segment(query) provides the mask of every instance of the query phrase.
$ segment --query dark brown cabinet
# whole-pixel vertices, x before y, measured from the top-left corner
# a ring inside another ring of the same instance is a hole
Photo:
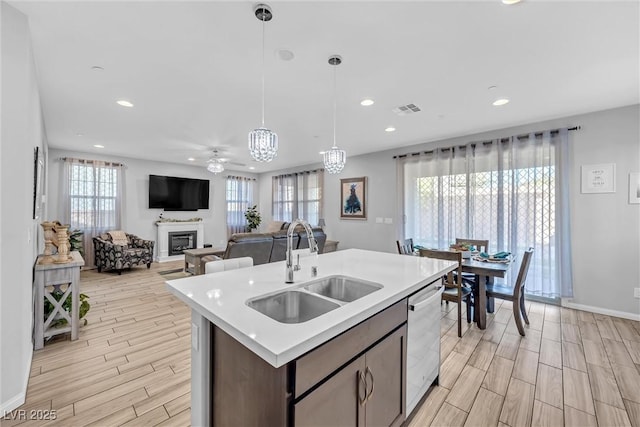
[[[305,426],[399,426],[405,420],[406,374],[407,299],[391,306],[280,368],[273,367],[217,327],[213,326],[212,355],[212,391],[213,397],[212,426]]]
[[[404,356],[406,345],[406,324],[370,349],[364,354],[340,370],[294,405],[295,427],[329,426],[398,426],[404,421]]]

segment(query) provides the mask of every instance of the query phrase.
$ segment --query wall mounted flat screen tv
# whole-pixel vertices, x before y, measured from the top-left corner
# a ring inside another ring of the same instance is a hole
[[[149,175],[149,208],[159,208],[169,211],[195,211],[199,209],[209,209],[209,180],[205,180],[175,177],[154,175]]]

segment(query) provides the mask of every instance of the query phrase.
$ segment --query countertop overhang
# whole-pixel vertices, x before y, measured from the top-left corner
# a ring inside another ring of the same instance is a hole
[[[293,285],[285,283],[285,261],[234,270],[167,281],[167,286],[170,291],[194,310],[276,368],[284,365],[440,278],[443,274],[454,269],[455,264],[449,261],[355,249],[349,249],[321,255],[301,258],[301,270],[295,272]],[[295,324],[280,323],[246,305],[247,300],[287,289],[299,287],[307,282],[334,275],[343,275],[381,284],[383,288],[306,322]],[[318,277],[311,277],[311,267],[317,258]]]

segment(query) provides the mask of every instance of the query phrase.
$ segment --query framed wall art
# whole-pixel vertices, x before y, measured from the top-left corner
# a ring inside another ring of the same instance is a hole
[[[581,170],[581,193],[615,193],[616,189],[615,182],[615,173],[616,167],[615,163],[610,163],[606,164],[602,164],[582,165]]]
[[[629,173],[629,204],[640,204],[640,172]]]
[[[340,217],[342,219],[367,219],[366,212],[366,177],[360,177],[356,178],[340,179],[341,186]]]

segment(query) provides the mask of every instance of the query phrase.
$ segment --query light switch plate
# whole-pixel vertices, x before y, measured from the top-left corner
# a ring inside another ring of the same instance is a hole
[[[636,298],[640,298],[640,288],[634,288],[634,297]]]
[[[376,217],[375,222],[378,223],[383,223],[383,218],[381,217]]]
[[[393,219],[391,218],[384,218],[384,223],[387,224],[391,224],[393,223]]]

